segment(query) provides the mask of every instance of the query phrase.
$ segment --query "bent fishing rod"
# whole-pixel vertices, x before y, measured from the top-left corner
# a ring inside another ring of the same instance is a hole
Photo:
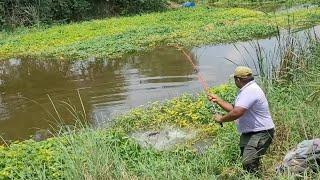
[[[181,46],[180,48],[177,44],[176,48],[181,51],[182,51],[182,52],[186,58],[190,63],[191,64],[194,71],[195,72],[198,79],[198,81],[199,81],[207,96],[211,95],[210,94],[209,91],[209,87],[207,83],[201,74],[196,66],[192,60],[191,56],[187,53],[186,52]],[[214,104],[212,104],[213,110],[214,111],[216,111],[216,108]],[[221,127],[223,127],[223,123],[219,123]]]

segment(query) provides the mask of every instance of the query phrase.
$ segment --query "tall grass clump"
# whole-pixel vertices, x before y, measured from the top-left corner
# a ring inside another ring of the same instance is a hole
[[[239,47],[235,45],[235,49],[242,55],[241,51],[244,50],[244,54],[247,54],[249,58],[247,59],[242,59],[241,64],[248,66],[253,68],[264,85],[266,87],[273,84],[286,84],[291,83],[304,76],[301,72],[305,71],[313,66],[313,60],[309,60],[313,54],[313,49],[317,44],[319,40],[316,33],[314,27],[309,30],[303,31],[292,31],[291,29],[287,30],[278,31],[276,38],[276,42],[273,47],[270,51],[266,51],[262,45],[257,41],[250,41],[249,45],[248,47],[244,46]],[[254,53],[250,53],[250,49],[254,49]]]
[[[228,141],[223,143],[220,141],[216,143],[216,150],[211,149],[205,154],[200,156],[190,149],[186,147],[180,147],[174,150],[159,152],[151,148],[147,149],[143,149],[138,145],[132,139],[128,138],[126,133],[118,131],[100,131],[97,135],[97,131],[93,131],[89,129],[83,134],[78,134],[72,137],[69,136],[67,145],[64,145],[65,152],[69,154],[67,161],[69,167],[72,167],[64,174],[71,179],[146,179],[187,179],[191,178],[196,179],[200,177],[206,178],[215,177],[223,171],[223,167],[231,166],[233,160],[237,159],[236,153],[229,150],[229,154],[224,153],[223,150],[227,150],[224,146],[232,145]]]

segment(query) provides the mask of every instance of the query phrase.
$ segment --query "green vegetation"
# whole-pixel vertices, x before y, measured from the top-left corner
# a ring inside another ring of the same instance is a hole
[[[254,37],[263,37],[277,33],[277,26],[284,27],[288,24],[288,18],[294,20],[291,27],[304,27],[319,21],[320,9],[316,8],[307,10],[301,10],[291,14],[284,13],[280,15],[268,15],[261,12],[251,10],[235,8],[231,9],[213,8],[198,8],[194,9],[182,9],[160,13],[145,14],[141,16],[114,18],[60,26],[55,26],[51,28],[38,30],[32,29],[10,33],[0,33],[0,58],[3,59],[14,57],[30,56],[35,57],[54,57],[65,58],[86,57],[90,56],[116,58],[128,53],[145,51],[161,45],[172,45],[179,44],[185,46],[192,46],[196,45],[229,42],[252,39]]]

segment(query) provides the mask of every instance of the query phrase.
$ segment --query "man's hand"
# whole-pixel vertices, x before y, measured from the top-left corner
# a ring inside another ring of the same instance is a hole
[[[220,99],[217,95],[209,94],[208,95],[208,100],[214,103],[218,103],[216,102],[220,101]]]
[[[222,115],[218,114],[214,115],[213,117],[216,123],[217,122],[218,123],[222,123],[221,119],[222,117]]]
[[[210,102],[218,104],[218,105],[226,111],[229,112],[233,109],[233,105],[229,103],[226,102],[216,95],[212,94],[208,94],[207,97]]]

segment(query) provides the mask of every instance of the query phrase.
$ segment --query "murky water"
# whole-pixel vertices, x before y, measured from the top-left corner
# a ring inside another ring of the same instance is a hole
[[[12,59],[0,62],[0,135],[7,140],[25,139],[44,129],[49,129],[57,124],[62,119],[65,124],[74,124],[74,118],[68,110],[64,101],[74,105],[78,114],[82,109],[78,93],[80,93],[88,118],[95,127],[110,121],[113,117],[134,107],[155,101],[160,101],[174,97],[186,92],[192,93],[201,91],[201,87],[190,64],[179,50],[171,48],[159,48],[151,52],[137,56],[131,56],[116,60],[97,60],[93,58],[83,61],[38,60],[32,59]],[[253,66],[255,58],[250,56],[256,52],[252,47],[252,42],[240,42],[235,44],[197,47],[190,50],[194,57],[195,63],[199,68],[200,72],[211,86],[227,82],[237,63],[242,65],[245,59]],[[271,53],[276,47],[276,37],[265,39],[257,40],[264,49],[266,54]],[[60,119],[56,113],[48,97],[51,98],[60,115]],[[320,35],[320,25],[314,29]]]

